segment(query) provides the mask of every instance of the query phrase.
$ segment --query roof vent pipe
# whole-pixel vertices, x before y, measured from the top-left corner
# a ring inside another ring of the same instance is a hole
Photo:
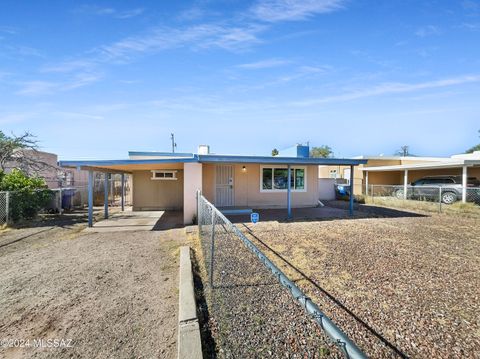
[[[210,146],[208,145],[199,145],[198,148],[198,154],[201,155],[205,155],[210,154]]]

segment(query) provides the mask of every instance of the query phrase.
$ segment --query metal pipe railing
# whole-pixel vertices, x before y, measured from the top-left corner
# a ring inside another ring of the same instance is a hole
[[[272,262],[234,225],[212,204],[206,198],[199,194],[199,201],[204,201],[207,206],[210,206],[212,212],[219,216],[242,241],[274,275],[279,281],[282,286],[288,288],[295,300],[299,302],[302,307],[312,316],[314,320],[342,351],[347,358],[358,359],[368,358],[348,337],[339,327],[337,327],[329,317],[325,315],[315,303],[301,291],[299,287],[293,282]],[[200,219],[200,213],[196,216]]]

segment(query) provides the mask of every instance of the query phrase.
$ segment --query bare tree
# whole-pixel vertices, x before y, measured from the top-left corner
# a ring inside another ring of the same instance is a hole
[[[8,169],[17,168],[30,175],[35,174],[48,168],[52,168],[52,165],[41,160],[38,149],[38,142],[34,135],[33,135],[27,131],[19,136],[13,134],[9,136],[0,131],[0,170],[4,171]]]
[[[399,155],[405,157],[406,157],[411,155],[409,151],[409,146],[407,145],[403,145],[405,146],[401,146],[401,148],[395,152],[395,155]]]

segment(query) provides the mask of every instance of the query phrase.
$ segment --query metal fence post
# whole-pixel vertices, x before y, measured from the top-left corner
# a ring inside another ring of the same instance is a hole
[[[198,227],[199,235],[201,235],[202,228],[202,224],[201,201],[201,191],[199,190],[197,190],[197,223]]]
[[[9,207],[10,193],[8,190],[6,193],[6,223],[7,227],[9,223]]]
[[[216,218],[215,217],[215,212],[213,208],[212,210],[212,214],[211,221],[212,219],[211,236],[211,251],[210,270],[210,285],[212,289],[213,287],[213,277],[214,259],[214,252],[215,246],[214,248],[215,232],[215,222]]]
[[[59,188],[59,214],[62,215],[62,188]]]
[[[443,212],[442,211],[442,188],[443,187],[439,186],[439,213]]]

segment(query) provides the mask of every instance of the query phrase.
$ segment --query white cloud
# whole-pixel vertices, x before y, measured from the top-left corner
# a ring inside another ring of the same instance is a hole
[[[324,97],[292,102],[291,104],[295,106],[309,106],[329,103],[350,101],[365,98],[393,94],[408,93],[423,90],[433,89],[459,85],[470,83],[476,83],[480,82],[480,75],[466,75],[456,77],[432,81],[411,84],[403,83],[383,83],[371,88],[364,88],[338,95]]]
[[[480,31],[480,23],[463,23],[458,27],[473,31]]]
[[[244,69],[252,69],[252,70],[268,68],[283,66],[288,64],[292,62],[291,61],[272,58],[274,59],[268,59],[255,62],[251,63],[247,63],[238,65],[236,67]]]
[[[286,21],[303,20],[309,18],[317,14],[333,12],[342,8],[344,3],[344,0],[260,0],[250,9],[254,17],[260,20],[268,22]]]
[[[128,60],[132,57],[140,54],[187,46],[194,48],[205,48],[218,47],[233,51],[242,50],[259,41],[256,34],[264,28],[259,26],[234,27],[226,25],[201,24],[181,29],[174,29],[166,27],[158,28],[153,29],[141,35],[128,37],[112,44],[103,46],[98,49],[100,56],[96,61],[105,62],[113,60],[123,61]]]
[[[437,26],[432,25],[428,25],[426,26],[420,27],[415,33],[416,36],[421,37],[425,37],[434,35],[438,35],[442,32],[441,31]]]
[[[100,80],[101,75],[97,74],[85,73],[80,73],[67,80],[63,81],[51,81],[37,80],[27,81],[20,84],[21,88],[15,93],[19,95],[38,96],[47,95],[58,92],[62,92],[71,90],[89,85]]]
[[[136,8],[128,10],[118,10],[112,7],[103,7],[95,5],[83,5],[74,10],[76,13],[80,13],[101,16],[109,16],[118,19],[126,19],[134,17],[140,15],[144,12],[145,8]]]

